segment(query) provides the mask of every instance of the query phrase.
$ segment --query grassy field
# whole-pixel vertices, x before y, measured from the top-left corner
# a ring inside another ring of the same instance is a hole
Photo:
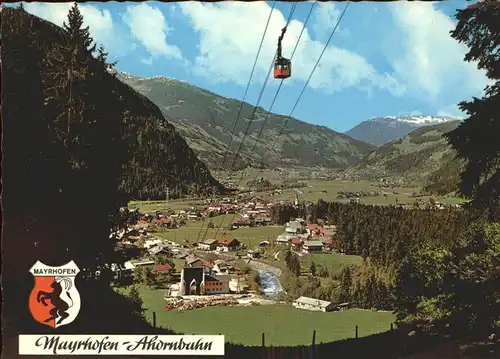
[[[201,208],[204,206],[203,201],[199,200],[194,200],[178,199],[180,200],[159,201],[131,201],[128,206],[130,210],[139,209],[141,212],[146,213],[153,212],[158,210],[162,211],[167,209],[178,210],[184,210],[188,209],[192,207]]]
[[[309,268],[310,264],[314,261],[315,264],[323,266],[327,266],[336,265],[340,266],[353,265],[357,265],[361,264],[362,260],[361,256],[349,255],[342,255],[334,253],[327,253],[323,254],[319,254],[305,255],[301,257],[301,264],[307,268]]]
[[[386,189],[379,188],[373,182],[367,181],[347,181],[337,180],[333,181],[319,180],[313,180],[311,181],[305,181],[309,187],[299,188],[303,194],[299,195],[299,200],[317,201],[321,199],[327,201],[338,201],[337,197],[340,192],[358,192],[362,191],[369,192],[386,192],[386,196],[382,195],[370,197],[360,197],[360,203],[371,205],[387,205],[401,203],[412,204],[416,199],[413,195],[420,192],[421,188],[417,187]],[[272,197],[277,200],[293,200],[295,197],[295,189],[285,189],[282,194]],[[463,203],[462,199],[454,197],[438,197],[437,200],[447,204]],[[421,196],[422,199],[427,200],[431,196]]]
[[[336,201],[339,192],[357,192],[362,191],[369,192],[382,191],[388,194],[372,197],[364,197],[360,198],[360,202],[364,204],[375,205],[387,205],[400,203],[411,204],[417,199],[412,195],[421,191],[420,187],[386,189],[378,188],[375,183],[370,181],[316,180],[305,180],[308,186],[300,189],[303,194],[298,196],[300,200],[316,201],[320,199],[327,201]],[[171,200],[167,202],[163,201],[134,201],[129,203],[129,209],[139,208],[142,212],[152,212],[158,210],[165,210],[169,208],[175,210],[187,209],[193,207],[203,207],[203,201],[189,200]],[[271,197],[274,200],[295,200],[295,190],[291,189],[285,189],[282,194]],[[444,196],[442,197],[435,197],[436,200],[444,203],[455,204],[459,204],[465,202],[461,198],[450,196]],[[268,179],[275,184],[281,181],[270,174]],[[247,179],[243,179],[242,184],[254,179],[250,175]],[[269,196],[268,192],[256,193],[261,196]],[[421,196],[420,200],[428,200],[431,196]]]
[[[228,228],[233,218],[238,218],[242,216],[232,214],[217,216],[205,221],[189,221],[185,226],[175,229],[168,230],[156,233],[157,236],[182,244],[186,243],[196,243],[199,236],[201,241],[210,220],[216,227]],[[217,240],[228,236],[236,238],[250,248],[258,246],[259,242],[263,240],[270,240],[274,239],[281,233],[283,233],[283,227],[262,227],[242,228],[234,230],[218,230],[213,228],[209,228],[206,234],[206,239],[215,238],[217,234]]]
[[[340,312],[323,313],[297,309],[289,305],[268,305],[245,307],[208,307],[184,312],[166,311],[163,299],[163,291],[138,286],[144,305],[148,310],[146,314],[147,319],[151,321],[153,311],[156,312],[157,325],[172,329],[178,332],[190,334],[224,334],[227,341],[249,345],[259,345],[262,331],[266,334],[266,343],[276,345],[293,345],[310,344],[313,330],[317,331],[317,342],[329,342],[354,337],[356,324],[359,328],[359,336],[365,336],[389,330],[391,322],[395,321],[395,316],[388,312],[377,312],[357,310],[351,310]]]

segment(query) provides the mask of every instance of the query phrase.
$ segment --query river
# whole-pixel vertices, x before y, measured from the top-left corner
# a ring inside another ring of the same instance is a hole
[[[263,269],[256,269],[259,273],[260,279],[260,284],[263,295],[270,298],[276,298],[283,289],[279,280],[279,277],[275,274],[267,270]]]
[[[283,291],[283,288],[280,282],[279,277],[281,274],[281,270],[271,265],[258,261],[252,260],[248,262],[249,266],[258,271],[260,278],[260,284],[263,295],[270,298],[275,299],[279,293]]]
[[[281,269],[278,268],[269,264],[254,260],[248,260],[247,264],[254,270],[258,271],[260,278],[260,284],[263,296],[273,300],[277,298],[278,294],[284,290],[280,282],[279,277],[281,274]],[[228,258],[232,258],[234,257],[226,256],[222,255],[223,257]]]

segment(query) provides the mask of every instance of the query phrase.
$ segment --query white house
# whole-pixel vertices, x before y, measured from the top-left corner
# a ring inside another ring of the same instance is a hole
[[[328,312],[334,310],[334,306],[332,302],[317,299],[308,297],[301,296],[293,302],[293,306],[300,309],[304,309],[313,311],[317,311]]]
[[[153,240],[145,240],[143,247],[147,249],[148,249],[155,246],[163,243],[164,242],[160,239],[155,239]]]
[[[294,234],[302,233],[302,229],[303,229],[302,225],[303,224],[298,221],[291,221],[287,223],[285,227],[285,232],[290,234]]]
[[[229,267],[228,266],[223,260],[218,259],[216,260],[215,260],[213,268],[212,267],[213,271],[219,274],[228,274]]]
[[[231,292],[238,293],[246,292],[248,290],[249,286],[249,285],[245,283],[245,281],[239,278],[231,278],[229,284],[229,288]]]
[[[198,247],[202,250],[208,251],[215,250],[217,246],[217,241],[214,239],[207,239],[198,245]]]
[[[324,244],[320,241],[304,241],[303,245],[302,246],[302,251],[305,253],[321,253],[323,250]]]

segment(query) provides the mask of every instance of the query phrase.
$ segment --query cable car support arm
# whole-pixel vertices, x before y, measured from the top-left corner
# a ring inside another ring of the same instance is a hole
[[[278,39],[277,50],[277,59],[281,59],[282,57],[282,41],[285,33],[286,33],[287,28],[286,26],[281,30],[281,34]]]

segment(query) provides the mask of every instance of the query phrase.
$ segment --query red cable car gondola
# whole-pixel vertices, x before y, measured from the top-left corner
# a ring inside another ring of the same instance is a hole
[[[278,39],[278,44],[277,55],[274,66],[274,78],[279,79],[283,79],[287,78],[291,76],[291,60],[286,58],[282,57],[281,52],[282,47],[281,44],[283,38],[286,31],[286,27],[282,29],[282,33]]]

